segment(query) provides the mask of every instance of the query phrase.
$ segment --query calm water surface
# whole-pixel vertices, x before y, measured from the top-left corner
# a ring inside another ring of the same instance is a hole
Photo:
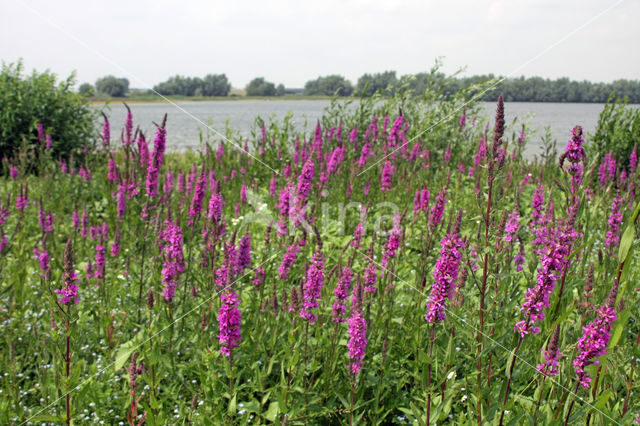
[[[136,103],[130,105],[134,118],[134,124],[139,126],[151,138],[155,129],[153,122],[160,122],[164,113],[168,114],[167,129],[168,135],[167,144],[170,149],[198,148],[200,141],[200,133],[208,133],[213,134],[203,123],[224,134],[227,125],[244,136],[249,136],[258,116],[266,120],[272,119],[282,121],[288,113],[292,113],[294,126],[300,130],[311,130],[322,114],[324,109],[330,105],[330,101],[320,100],[240,100],[236,101],[218,101],[176,102],[177,106],[166,103]],[[563,147],[570,136],[570,129],[578,123],[588,132],[593,133],[600,113],[605,104],[506,102],[505,109],[508,131],[519,131],[522,122],[528,123],[532,130],[528,138],[527,154],[534,155],[540,152],[541,139],[546,125],[550,127],[552,136],[556,139],[559,147]],[[112,124],[112,134],[116,137],[116,131],[123,127],[126,111],[123,105],[115,103],[109,106],[108,115]],[[481,103],[482,110],[487,117],[493,117],[496,103]],[[97,109],[104,105],[95,105]]]

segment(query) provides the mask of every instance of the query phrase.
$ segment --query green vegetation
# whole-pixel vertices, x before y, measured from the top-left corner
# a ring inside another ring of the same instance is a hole
[[[91,145],[94,138],[94,113],[84,96],[71,90],[75,82],[74,74],[58,83],[54,74],[48,71],[39,73],[34,70],[30,75],[23,75],[22,62],[16,64],[3,64],[0,74],[0,158],[13,158],[22,144],[31,147],[38,145],[43,148],[47,134],[51,139],[51,149],[46,151],[55,158],[59,156],[67,157],[79,148]],[[23,160],[30,165],[39,151],[37,150]],[[43,132],[39,137],[38,124],[42,125]]]
[[[245,89],[247,96],[275,96],[279,93],[274,83],[268,82],[262,77],[258,77],[249,82]],[[282,86],[281,94],[284,94],[284,86]]]
[[[166,81],[154,86],[154,90],[162,95],[201,96],[209,97],[216,96],[227,96],[231,90],[231,86],[225,74],[209,74],[202,78],[196,77],[194,78],[177,75],[170,78]]]
[[[341,97],[350,96],[353,92],[353,86],[347,79],[339,75],[328,75],[330,76],[319,77],[314,80],[307,81],[304,88],[303,95],[308,96],[315,96],[319,95],[330,96],[343,96]]]
[[[99,93],[114,97],[122,97],[126,95],[129,91],[129,83],[128,79],[124,78],[117,78],[111,75],[100,78],[96,81],[95,86],[96,91]]]
[[[594,152],[602,159],[606,153],[612,153],[617,161],[622,164],[627,164],[630,155],[635,146],[640,142],[640,108],[628,106],[628,99],[621,100],[615,99],[611,96],[600,115],[591,147]]]

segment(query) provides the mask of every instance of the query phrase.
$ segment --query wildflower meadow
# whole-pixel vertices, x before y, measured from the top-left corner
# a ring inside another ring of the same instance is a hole
[[[1,164],[0,209],[0,424],[351,424],[525,424],[634,424],[640,410],[639,381],[636,365],[640,355],[638,230],[640,173],[635,144],[629,157],[603,156],[577,122],[555,146],[547,138],[536,157],[524,155],[527,144],[540,144],[541,137],[521,122],[505,123],[504,112],[510,105],[497,98],[495,117],[480,116],[472,86],[445,98],[433,87],[417,98],[402,94],[333,103],[309,132],[298,130],[289,118],[282,121],[258,119],[249,138],[232,131],[203,135],[201,150],[181,152],[171,151],[172,120],[158,116],[153,135],[141,132],[130,109],[123,129],[112,129],[106,110],[95,138],[65,156],[52,154],[54,130],[41,125]]]

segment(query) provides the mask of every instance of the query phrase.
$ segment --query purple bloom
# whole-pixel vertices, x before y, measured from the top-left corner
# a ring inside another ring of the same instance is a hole
[[[390,260],[396,257],[397,253],[396,253],[400,245],[401,231],[401,221],[402,217],[400,215],[396,215],[393,221],[394,225],[389,233],[389,237],[386,244],[383,248],[382,260],[382,264],[383,268],[386,268],[389,261]]]
[[[365,268],[364,275],[364,292],[374,294],[377,290],[375,286],[377,282],[377,273],[378,267],[375,262],[369,262]]]
[[[124,217],[126,210],[126,192],[127,188],[126,185],[121,184],[118,186],[117,201],[117,215],[119,220],[122,221]]]
[[[110,143],[110,124],[108,119],[106,115],[103,113],[104,118],[105,120],[102,129],[101,135],[103,146],[103,147],[108,148]]]
[[[346,305],[345,303],[348,299],[351,288],[351,284],[353,277],[353,271],[349,266],[345,266],[342,271],[342,273],[338,281],[338,285],[334,288],[334,293],[336,300],[333,304],[332,321],[340,323],[344,322],[343,317],[346,311]]]
[[[244,205],[245,204],[248,202],[247,193],[247,185],[242,183],[240,193],[241,201]]]
[[[351,242],[350,243],[351,247],[359,248],[361,245],[362,239],[364,232],[364,231],[362,223],[358,223],[354,231],[353,237]]]
[[[507,242],[511,242],[514,236],[517,232],[519,228],[519,222],[520,216],[517,210],[513,209],[515,210],[510,214],[505,226],[505,230],[506,234],[504,235],[503,240]]]
[[[363,146],[361,152],[358,162],[359,167],[361,168],[365,166],[368,158],[370,155],[371,148],[371,144],[368,140]]]
[[[120,247],[119,240],[116,236],[116,238],[112,244],[111,245],[110,249],[110,253],[112,257],[118,257],[120,253]]]
[[[224,201],[220,193],[213,193],[209,201],[208,208],[208,212],[207,216],[209,221],[215,221],[217,222],[221,220],[222,216],[222,210],[224,205]]]
[[[37,125],[37,130],[38,140],[40,144],[43,144],[45,139],[45,132],[44,127],[42,123],[38,122]]]
[[[441,189],[436,197],[435,203],[430,212],[431,214],[429,220],[429,226],[432,227],[439,225],[442,219],[446,202],[447,201],[446,196],[446,189]]]
[[[278,269],[278,277],[284,280],[288,280],[288,275],[291,267],[295,262],[297,258],[297,254],[300,248],[299,244],[295,243],[288,247],[287,251],[284,256],[281,264]]]
[[[189,217],[194,218],[198,217],[202,211],[204,195],[206,187],[206,177],[203,171],[197,181],[195,187],[194,193],[192,199],[192,203],[190,207],[189,213]]]
[[[18,178],[18,169],[14,166],[10,166],[10,177],[15,180],[16,179]]]
[[[392,178],[395,173],[395,168],[390,160],[386,160],[383,167],[381,177],[381,191],[387,192],[391,190],[392,182]]]
[[[241,334],[241,313],[238,307],[241,301],[231,286],[226,293],[221,295],[221,304],[218,315],[219,331],[218,339],[221,346],[220,353],[229,358],[232,349],[238,347],[239,343],[242,339]]]
[[[162,124],[163,125],[158,126],[154,143],[154,151],[151,160],[147,169],[146,189],[148,196],[152,197],[157,195],[158,183],[158,174],[162,165],[166,143],[166,130],[164,127],[166,119],[166,114]]]
[[[577,348],[579,352],[573,362],[573,366],[575,370],[582,387],[589,388],[591,378],[585,368],[592,364],[596,365],[600,362],[597,358],[606,354],[613,324],[617,318],[614,307],[617,293],[617,288],[615,283],[605,304],[596,310],[595,319],[583,328],[584,333],[577,343]]]
[[[49,270],[49,266],[50,260],[48,252],[45,247],[41,250],[36,247],[36,248],[33,249],[33,253],[36,258],[40,263],[40,269],[45,272]]]
[[[352,300],[351,316],[348,321],[349,329],[349,340],[347,346],[349,350],[349,357],[352,361],[350,365],[350,373],[355,376],[360,372],[365,354],[366,348],[368,342],[366,337],[367,329],[367,324],[362,312],[362,289],[360,285],[356,285],[353,293]]]
[[[318,300],[320,299],[322,290],[324,275],[324,257],[322,252],[318,252],[313,255],[310,265],[307,270],[306,280],[304,284],[304,298],[303,307],[300,316],[310,321],[311,324],[315,324],[318,316],[310,310],[318,307]]]
[[[140,160],[140,166],[144,168],[148,167],[150,159],[149,154],[149,149],[143,133],[141,132],[138,138],[138,148]]]
[[[94,277],[100,279],[105,279],[105,248],[100,242],[96,248],[95,263],[96,269]]]
[[[637,166],[638,162],[637,149],[637,144],[634,144],[634,146],[629,158],[629,174],[631,175],[635,173]]]
[[[126,145],[130,145],[132,141],[133,125],[133,120],[131,111],[127,104],[125,102],[125,106],[127,109],[127,114],[125,122],[125,138],[122,142]]]
[[[237,266],[236,270],[240,274],[244,273],[245,269],[249,268],[252,262],[251,253],[251,236],[247,233],[241,238],[239,245],[237,260]]]
[[[270,181],[269,190],[270,195],[271,197],[275,197],[277,193],[277,180],[275,174],[274,174]]]
[[[296,204],[300,206],[304,204],[309,195],[312,185],[315,173],[315,165],[311,156],[310,156],[303,166],[302,170],[299,177],[296,194]]]
[[[604,159],[600,166],[598,174],[600,181],[601,185],[604,186],[609,182],[615,181],[615,177],[617,168],[616,160],[611,153],[607,153],[604,158]]]
[[[79,282],[76,271],[74,270],[73,261],[72,240],[68,238],[63,257],[64,268],[62,277],[64,284],[63,288],[54,290],[60,298],[58,302],[62,305],[66,305],[73,301],[75,304],[79,304],[78,287],[77,283]]]
[[[46,138],[45,148],[49,150],[50,149],[52,148],[52,139],[50,135],[48,134],[47,133]]]
[[[549,298],[555,287],[556,282],[560,278],[559,274],[568,262],[567,257],[570,252],[570,248],[575,238],[575,232],[572,230],[566,230],[559,233],[555,239],[548,244],[546,252],[542,254],[541,263],[541,268],[538,269],[537,278],[537,283],[533,288],[529,288],[526,293],[526,300],[520,308],[524,315],[525,320],[518,322],[515,326],[515,330],[523,336],[529,333],[538,334],[540,330],[539,327],[532,327],[535,323],[544,319],[545,315],[544,309],[550,305]]]
[[[264,282],[265,277],[265,273],[264,269],[260,268],[256,268],[255,271],[254,278],[252,282],[252,284],[256,286],[256,287],[262,285]]]
[[[162,294],[167,302],[171,302],[174,297],[176,289],[178,285],[177,279],[179,274],[184,272],[183,241],[182,230],[178,224],[169,220],[165,220],[165,227],[160,236],[160,242],[164,258],[164,262],[162,272],[164,288]]]
[[[445,320],[445,301],[452,297],[456,282],[462,257],[461,249],[465,246],[458,233],[449,233],[441,241],[441,247],[440,256],[437,261],[433,274],[434,280],[428,300],[427,309],[425,320],[430,323],[439,322]]]
[[[608,220],[609,229],[606,234],[605,247],[618,247],[620,240],[620,233],[622,221],[623,217],[621,211],[621,207],[623,203],[623,199],[617,196],[613,201],[611,205],[611,214]]]
[[[459,123],[459,127],[461,128],[465,126],[466,120],[466,114],[463,112],[460,118]]]

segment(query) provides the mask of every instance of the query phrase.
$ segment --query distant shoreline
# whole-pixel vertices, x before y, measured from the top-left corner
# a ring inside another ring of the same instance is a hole
[[[328,96],[308,96],[296,95],[272,96],[231,96],[221,97],[185,96],[173,96],[175,95],[161,97],[157,95],[143,96],[103,98],[99,97],[92,97],[88,98],[89,102],[93,104],[112,103],[117,103],[124,102],[133,104],[138,103],[161,103],[166,102],[166,99],[176,102],[183,102],[188,101],[193,102],[216,101],[308,101],[314,101],[319,100],[330,101],[335,97]],[[346,97],[340,97],[335,99],[343,101],[358,98]]]

